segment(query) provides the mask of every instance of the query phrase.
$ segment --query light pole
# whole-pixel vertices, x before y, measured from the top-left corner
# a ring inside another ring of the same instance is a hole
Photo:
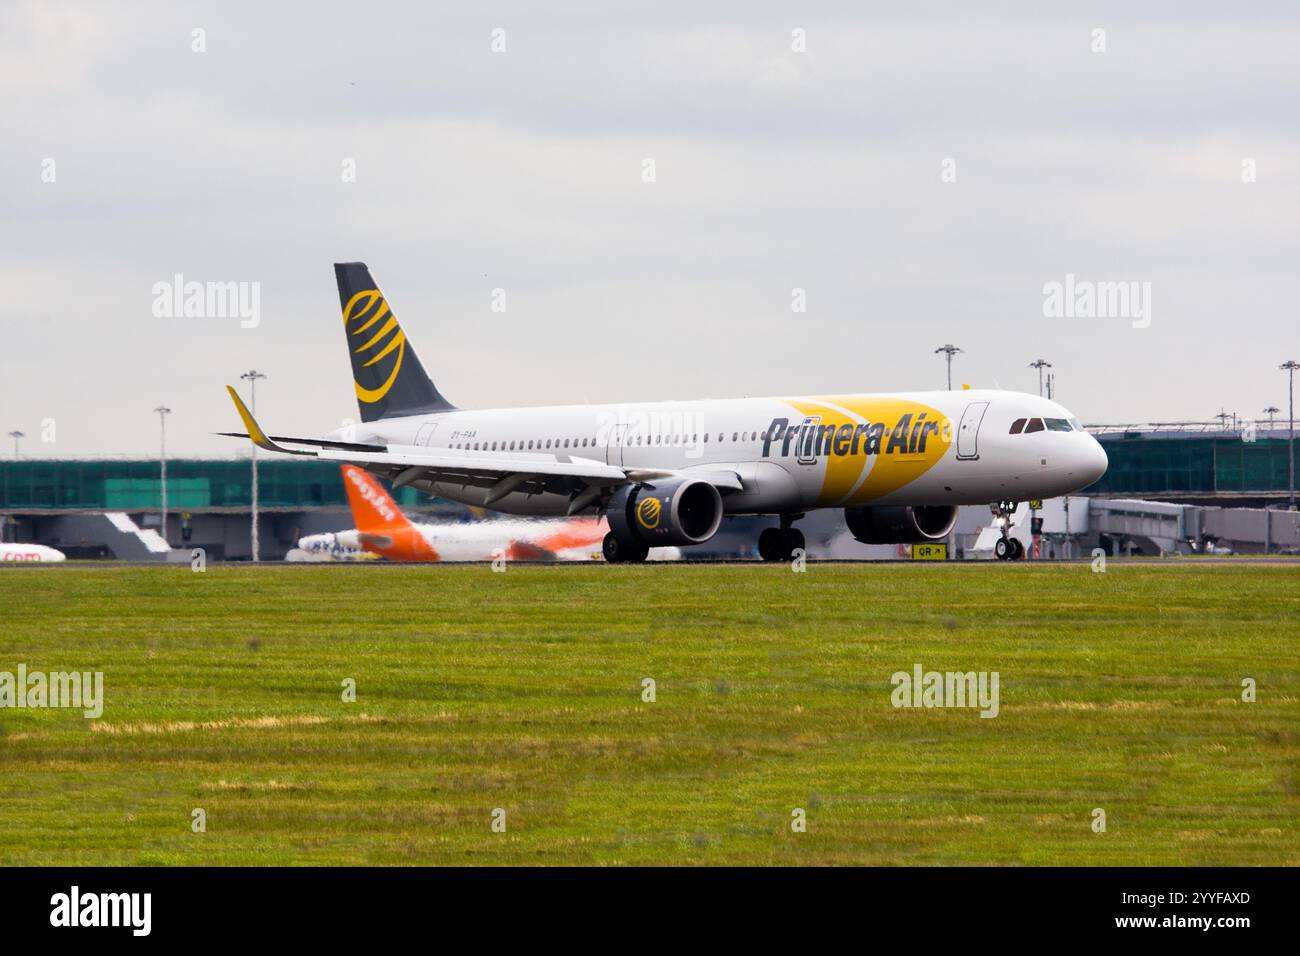
[[[1280,409],[1271,405],[1263,409],[1263,413],[1269,415],[1269,427],[1270,433],[1274,428],[1274,416]]]
[[[947,386],[948,390],[952,390],[952,379],[951,375],[952,359],[954,354],[962,353],[964,350],[951,344],[945,344],[934,350],[934,354],[942,353],[946,353],[947,369]]]
[[[1289,415],[1288,482],[1289,493],[1288,497],[1290,510],[1296,510],[1294,437],[1295,436],[1294,395],[1294,373],[1300,366],[1295,360],[1289,360],[1278,367],[1288,372]]]
[[[251,556],[253,562],[259,562],[258,489],[257,445],[253,444],[252,449],[252,484],[251,507]],[[239,377],[250,382],[250,400],[251,413],[255,418],[256,410],[256,381],[267,376],[255,370],[250,370]]]
[[[1040,358],[1030,363],[1028,367],[1035,368],[1038,370],[1039,382],[1039,396],[1042,397],[1044,388],[1043,372],[1044,368],[1053,368],[1052,364],[1044,359]]]
[[[164,542],[168,541],[167,519],[168,515],[165,433],[165,416],[171,413],[171,408],[161,405],[152,410],[160,417],[160,474],[161,496],[161,532]]]
[[[14,442],[14,459],[18,460],[20,456],[20,452],[19,443],[21,438],[25,437],[25,433],[20,430],[13,430],[8,433],[9,437],[13,438]]]

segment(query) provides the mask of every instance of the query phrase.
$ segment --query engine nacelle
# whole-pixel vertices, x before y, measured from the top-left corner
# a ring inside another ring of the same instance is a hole
[[[607,513],[611,530],[618,539],[651,547],[700,544],[711,538],[719,528],[723,513],[722,497],[716,487],[706,481],[689,478],[674,478],[620,487],[611,498]]]
[[[932,506],[903,506],[847,508],[844,513],[849,530],[856,540],[868,544],[922,543],[945,538],[956,522],[958,508],[954,505],[936,505]]]

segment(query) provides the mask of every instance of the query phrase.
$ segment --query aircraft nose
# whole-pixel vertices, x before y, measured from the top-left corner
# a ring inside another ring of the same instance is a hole
[[[1081,468],[1081,477],[1086,478],[1087,484],[1091,484],[1101,478],[1107,470],[1109,462],[1107,454],[1099,442],[1091,435],[1086,435],[1086,443],[1083,452],[1083,462]]]

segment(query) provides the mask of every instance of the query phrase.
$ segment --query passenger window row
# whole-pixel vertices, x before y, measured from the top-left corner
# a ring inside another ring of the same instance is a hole
[[[596,438],[568,439],[541,439],[508,441],[456,442],[449,447],[465,450],[537,450],[586,447],[598,447]],[[681,434],[645,436],[637,434],[624,438],[624,446],[661,445],[671,446],[697,442],[702,437],[696,433],[691,435]],[[756,441],[766,436],[766,432],[733,433],[731,441]],[[717,438],[719,442],[726,441],[725,434],[719,433]],[[702,435],[703,442],[710,442],[710,434]]]

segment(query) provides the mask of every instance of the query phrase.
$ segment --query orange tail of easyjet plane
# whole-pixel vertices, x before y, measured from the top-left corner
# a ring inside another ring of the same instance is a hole
[[[402,513],[396,504],[375,478],[363,469],[350,465],[342,465],[341,470],[351,509],[362,547],[391,560],[402,561],[438,561],[441,557],[420,532]]]

